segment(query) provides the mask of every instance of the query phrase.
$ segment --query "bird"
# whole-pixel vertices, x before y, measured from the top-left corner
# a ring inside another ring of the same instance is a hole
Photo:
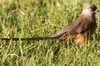
[[[79,45],[79,46],[81,49],[84,45],[85,40],[88,40],[95,31],[97,26],[96,21],[96,15],[95,17],[96,13],[97,11],[98,13],[98,10],[96,6],[97,5],[95,5],[91,3],[83,3],[83,9],[81,13],[77,19],[72,22],[66,27],[57,33],[50,37],[40,37],[26,38],[0,38],[0,40],[16,40],[14,41],[23,40],[40,40],[55,39],[62,40],[66,42],[67,43],[71,42],[71,40],[75,42],[75,43]]]
[[[96,6],[96,5],[89,3],[83,3],[83,9],[81,13],[77,19],[71,23],[66,27],[57,33],[52,36],[55,37],[64,37],[68,39],[63,40],[68,43],[72,40],[73,41],[77,44],[78,44],[81,49],[84,45],[85,40],[88,40],[95,31],[97,26],[96,21],[96,15],[95,17],[96,13],[97,11],[98,13],[98,10]]]

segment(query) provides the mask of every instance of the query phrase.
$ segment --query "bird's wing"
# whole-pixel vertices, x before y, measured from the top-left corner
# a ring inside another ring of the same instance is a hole
[[[81,21],[77,20],[75,21],[68,25],[68,26],[57,33],[52,36],[55,37],[60,37],[64,35],[66,33],[70,33],[70,32],[74,30],[72,29],[74,29],[81,23],[79,22]]]
[[[81,33],[82,34],[87,31],[95,28],[95,26],[96,22],[88,21],[90,20],[85,19],[84,21],[83,19],[83,23],[82,21],[76,31],[77,33]]]
[[[71,35],[75,35],[81,33],[83,33],[87,30],[92,27],[91,24],[93,23],[86,19],[82,20],[77,20],[73,22],[70,24],[69,25],[69,26],[64,29],[60,31],[52,37],[60,37],[67,33],[69,33]]]

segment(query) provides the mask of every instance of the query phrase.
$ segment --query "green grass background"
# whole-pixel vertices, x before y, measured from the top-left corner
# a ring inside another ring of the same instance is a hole
[[[65,27],[69,23],[73,21],[77,18],[80,13],[82,9],[82,3],[88,2],[91,3],[95,4],[98,8],[99,12],[100,10],[100,0],[0,0],[0,37],[11,38],[22,38],[41,37],[48,37],[54,34]],[[96,14],[97,20],[97,27],[96,31],[88,42],[86,42],[83,49],[81,49],[74,43],[67,44],[58,40],[42,40],[36,41],[38,40],[28,41],[4,41],[0,40],[0,66],[100,66],[100,12]]]

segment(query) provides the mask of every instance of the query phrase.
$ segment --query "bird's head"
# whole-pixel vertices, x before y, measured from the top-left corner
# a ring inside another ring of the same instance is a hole
[[[97,11],[98,13],[98,11],[97,7],[93,4],[89,3],[84,3],[83,6],[83,13],[86,14],[95,14]]]

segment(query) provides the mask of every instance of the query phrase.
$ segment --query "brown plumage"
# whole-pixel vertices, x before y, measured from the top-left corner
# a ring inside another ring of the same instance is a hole
[[[83,6],[83,10],[78,18],[70,24],[64,29],[59,32],[52,37],[66,37],[68,38],[64,41],[69,42],[70,42],[70,38],[77,44],[79,44],[80,48],[82,48],[84,44],[84,41],[90,37],[94,32],[96,28],[96,21],[95,14],[97,10],[97,7],[93,4],[88,3],[84,3]]]

